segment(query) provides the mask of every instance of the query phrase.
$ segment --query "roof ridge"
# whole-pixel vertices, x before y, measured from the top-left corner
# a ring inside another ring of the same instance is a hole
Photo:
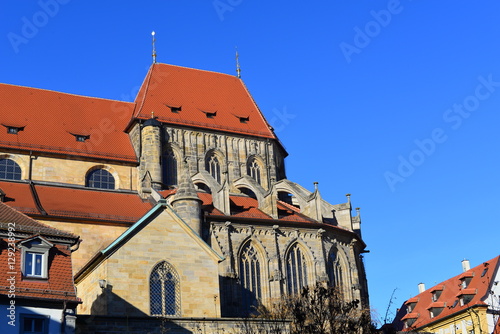
[[[170,64],[164,63],[155,63],[155,65],[163,65],[176,67],[186,69],[197,71],[201,71],[211,73],[218,74],[234,78],[238,80],[242,81],[241,78],[239,78],[234,75],[221,72],[218,72],[210,70],[201,69],[190,67],[179,65]]]
[[[86,98],[91,99],[95,99],[107,101],[124,103],[132,105],[136,103],[132,102],[124,101],[106,98],[91,96],[83,95],[72,93],[68,93],[50,89],[40,88],[35,87],[25,86],[14,84],[4,83],[0,83],[0,85],[10,86],[15,87],[27,89],[33,89],[35,90],[48,92],[61,94],[78,97]]]

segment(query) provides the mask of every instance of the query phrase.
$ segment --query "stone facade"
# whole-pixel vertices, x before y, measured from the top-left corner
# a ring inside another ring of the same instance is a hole
[[[117,136],[129,135],[120,151],[131,153],[121,160],[99,156],[87,156],[37,152],[30,155],[30,149],[7,148],[1,152],[0,159],[15,161],[23,174],[7,186],[30,184],[34,204],[26,212],[50,225],[79,235],[83,240],[73,256],[73,268],[80,298],[79,314],[102,317],[146,317],[158,315],[177,318],[235,317],[248,316],[258,301],[266,304],[318,281],[340,287],[347,299],[359,299],[362,307],[368,307],[368,292],[362,257],[366,249],[362,238],[359,212],[354,217],[349,195],[345,203],[331,204],[323,200],[317,186],[311,191],[287,179],[284,162],[287,152],[263,117],[240,79],[221,74],[154,63],[135,102],[123,106],[131,110],[130,121]],[[110,202],[92,203],[101,199],[110,201],[108,194],[129,194],[146,206],[140,210],[137,221],[82,218],[66,212],[66,219],[42,212],[42,207],[57,200],[59,209],[66,198],[53,198],[39,203],[33,184],[82,189],[86,187],[88,174],[102,168],[114,181],[114,187],[98,190],[105,195],[95,199],[87,196],[75,210],[96,212],[95,217],[117,214],[108,209]],[[181,93],[165,91],[180,87],[184,76],[192,78]],[[199,102],[195,95],[180,102],[170,101],[194,93],[204,97]],[[215,94],[210,90],[218,84],[225,85]],[[155,293],[160,302],[153,303],[152,291],[158,289]],[[198,88],[193,88],[197,80],[204,80]]]
[[[178,274],[179,280],[176,292],[180,294],[180,309],[175,315],[185,317],[220,317],[220,301],[219,288],[218,275],[218,263],[221,259],[181,220],[175,214],[170,207],[166,207],[161,213],[132,235],[119,247],[92,269],[87,270],[77,276],[76,285],[83,302],[79,312],[83,314],[118,316],[125,314],[132,316],[146,316],[151,314],[150,305],[150,277],[152,269],[160,262],[165,261],[173,267]],[[100,288],[98,280],[106,280],[106,287]]]

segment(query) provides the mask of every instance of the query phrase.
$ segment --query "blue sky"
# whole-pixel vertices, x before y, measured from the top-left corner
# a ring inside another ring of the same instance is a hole
[[[402,302],[417,293],[417,284],[423,282],[429,287],[461,272],[461,260],[467,258],[475,266],[498,255],[499,152],[500,142],[497,128],[500,123],[500,26],[498,22],[500,3],[490,0],[477,2],[443,0],[438,3],[424,0],[359,1],[345,0],[308,2],[300,1],[199,0],[195,1],[97,1],[57,0],[27,1],[4,0],[0,13],[0,82],[48,89],[83,95],[132,101],[151,63],[151,31],[156,30],[158,62],[235,74],[235,45],[239,49],[243,80],[289,152],[287,163],[288,178],[312,190],[314,181],[318,181],[322,197],[333,203],[345,202],[345,193],[351,193],[353,205],[361,207],[363,236],[371,252],[365,256],[372,306],[383,320],[393,290],[397,288],[389,319]]]

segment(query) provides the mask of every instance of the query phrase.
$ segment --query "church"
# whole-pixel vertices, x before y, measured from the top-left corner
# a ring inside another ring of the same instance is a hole
[[[313,192],[287,178],[285,166],[286,150],[265,118],[240,77],[226,74],[153,62],[133,103],[4,84],[0,84],[0,101],[2,105],[0,137],[0,198],[7,205],[42,223],[79,237],[78,249],[71,255],[74,280],[81,303],[77,310],[78,316],[86,316],[89,323],[101,317],[113,318],[128,317],[169,317],[173,319],[219,319],[250,316],[258,304],[268,305],[284,296],[299,292],[303,287],[320,282],[339,287],[347,299],[361,301],[362,307],[368,308],[368,292],[363,260],[366,246],[362,238],[359,211],[353,213],[349,194],[344,203],[331,204],[323,199],[316,184]]]

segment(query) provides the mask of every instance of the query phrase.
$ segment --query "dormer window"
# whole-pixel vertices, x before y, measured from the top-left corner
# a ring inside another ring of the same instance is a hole
[[[239,117],[240,123],[245,123],[245,124],[249,121],[249,117]]]
[[[438,301],[438,300],[442,293],[442,289],[444,288],[440,287],[438,288],[437,288],[431,291],[432,297],[432,301],[434,302]]]
[[[472,279],[472,277],[465,277],[461,279],[461,287],[462,289],[466,289],[469,285]]]
[[[443,310],[443,308],[441,307],[433,307],[429,309],[431,319],[432,318],[437,317]]]
[[[198,109],[206,115],[206,118],[214,118],[216,116],[217,112],[218,111],[212,111],[200,109]]]
[[[24,126],[14,126],[2,124],[3,125],[6,127],[8,135],[9,134],[18,134],[19,132],[24,130]]]
[[[71,133],[75,138],[77,142],[84,142],[89,139],[90,139],[90,135],[86,135],[82,134]]]
[[[48,278],[48,259],[49,251],[53,246],[53,245],[41,237],[36,237],[23,241],[20,246],[22,251],[22,273],[25,278],[37,278],[44,279]]]
[[[169,108],[172,113],[178,113],[182,110],[182,106],[177,106],[165,104],[165,106]]]

